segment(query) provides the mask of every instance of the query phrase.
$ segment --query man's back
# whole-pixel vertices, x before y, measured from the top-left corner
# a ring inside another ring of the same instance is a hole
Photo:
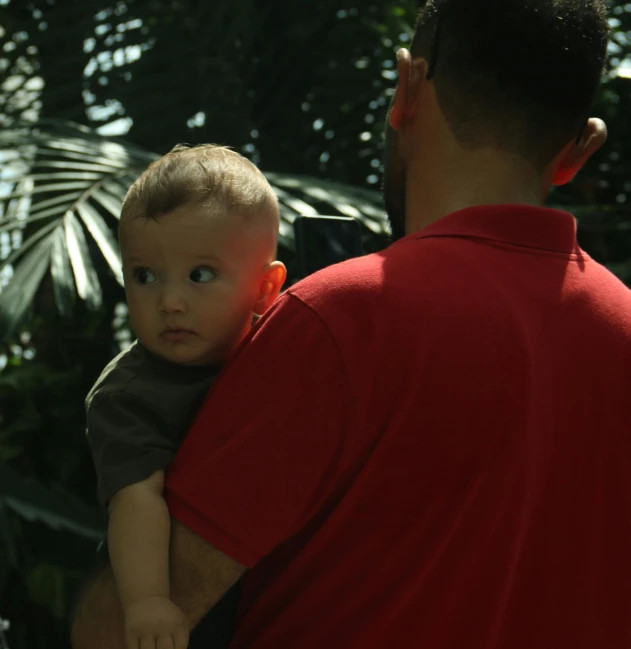
[[[340,348],[356,400],[358,430],[370,452],[334,511],[298,556],[293,556],[292,578],[322,599],[312,598],[322,640],[332,647],[531,648],[624,647],[631,641],[631,458],[631,292],[575,246],[574,220],[567,214],[545,210],[499,207],[466,210],[396,244],[381,255],[330,270],[291,291],[324,319]],[[283,550],[269,558],[283,581]],[[315,551],[324,552],[332,574],[313,570],[323,559]],[[337,642],[328,635],[335,626]]]
[[[222,551],[249,567],[233,649],[428,647],[434,649],[626,648],[631,641],[631,432],[631,291],[577,247],[572,215],[540,208],[502,206],[464,209],[374,255],[325,270],[290,289],[262,322],[219,380],[175,460],[166,490],[172,514]],[[262,387],[261,368],[273,367]],[[283,394],[282,406],[274,403],[273,394]]]

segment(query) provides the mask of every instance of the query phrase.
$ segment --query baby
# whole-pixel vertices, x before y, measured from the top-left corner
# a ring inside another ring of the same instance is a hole
[[[86,398],[87,432],[97,471],[99,500],[108,511],[108,547],[125,618],[127,647],[187,647],[189,630],[185,615],[170,599],[168,557],[171,520],[162,494],[165,469],[173,457],[222,362],[236,349],[250,329],[253,318],[264,313],[276,299],[287,275],[283,264],[275,260],[279,222],[278,200],[262,173],[246,159],[231,150],[210,144],[190,148],[179,146],[151,165],[130,188],[123,204],[119,230],[126,295],[132,327],[138,340],[108,365]]]

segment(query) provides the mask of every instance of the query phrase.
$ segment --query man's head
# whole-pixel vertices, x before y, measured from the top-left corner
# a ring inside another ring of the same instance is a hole
[[[399,72],[409,77],[401,80],[392,106],[386,137],[386,172],[384,187],[395,238],[403,234],[405,203],[405,176],[412,148],[422,149],[428,144],[422,140],[403,143],[401,139],[420,134],[423,130],[412,126],[431,113],[426,100],[430,95],[451,137],[463,153],[489,149],[523,158],[543,177],[554,164],[560,173],[550,179],[557,184],[567,183],[580,167],[576,150],[570,162],[562,156],[581,134],[585,143],[590,134],[585,128],[605,64],[609,32],[605,0],[429,0],[420,15],[411,50],[411,70],[407,70],[405,52],[399,64]],[[417,156],[432,156],[436,152],[417,150]],[[426,157],[425,164],[430,166],[433,160]],[[400,91],[403,83],[405,98]]]
[[[229,149],[212,145],[201,145],[196,147],[178,147],[149,166],[128,191],[121,212],[120,239],[127,299],[133,328],[141,343],[153,353],[178,364],[195,365],[220,362],[235,348],[248,331],[253,314],[262,314],[277,297],[285,278],[285,266],[275,260],[279,221],[278,202],[267,180],[251,162]]]

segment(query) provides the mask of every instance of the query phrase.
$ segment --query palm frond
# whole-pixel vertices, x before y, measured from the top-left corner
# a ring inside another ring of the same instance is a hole
[[[102,307],[102,278],[98,274],[95,254],[101,254],[116,283],[123,284],[121,262],[115,231],[123,199],[129,186],[157,156],[126,142],[109,140],[87,127],[59,120],[47,120],[34,125],[20,125],[0,132],[0,160],[6,161],[0,176],[0,233],[20,233],[25,237],[0,264],[0,272],[8,266],[14,267],[14,274],[0,294],[0,339],[6,340],[24,320],[42,279],[50,270],[56,304],[62,314],[70,314],[78,296],[90,310]],[[290,253],[294,250],[293,221],[298,215],[347,215],[358,219],[364,227],[365,237],[386,238],[388,229],[378,193],[310,177],[271,173],[266,175],[278,195],[281,207],[280,246]]]
[[[10,509],[26,520],[40,522],[54,529],[67,530],[93,541],[99,541],[103,535],[103,521],[98,511],[85,505],[72,495],[60,489],[53,489],[37,482],[31,478],[23,477],[6,464],[0,464],[0,507]]]
[[[102,254],[115,280],[122,285],[121,263],[114,233],[123,197],[129,185],[129,175],[138,176],[156,156],[133,147],[107,140],[86,127],[57,120],[48,120],[35,125],[20,125],[0,132],[0,158],[5,162],[0,178],[0,205],[4,216],[0,218],[0,233],[22,233],[25,237],[4,260],[0,260],[0,271],[14,265],[14,273],[8,284],[0,293],[0,339],[6,340],[25,318],[38,288],[47,271],[51,272],[55,301],[61,313],[69,315],[74,305],[76,294],[93,310],[102,306],[101,279],[97,274],[93,257],[95,248]]]
[[[72,268],[69,258],[66,252],[65,237],[62,229],[56,229],[52,240],[51,255],[51,273],[53,281],[53,287],[56,303],[60,311],[63,316],[70,316],[75,303],[75,295],[76,291]]]
[[[0,331],[12,332],[16,323],[21,322],[28,310],[34,296],[49,266],[52,239],[50,234],[46,234],[39,242],[34,245],[21,261],[8,284],[0,294]]]
[[[68,253],[73,271],[79,297],[83,299],[91,310],[96,310],[102,306],[102,297],[100,284],[90,256],[84,231],[73,212],[67,212],[63,218],[68,249]]]

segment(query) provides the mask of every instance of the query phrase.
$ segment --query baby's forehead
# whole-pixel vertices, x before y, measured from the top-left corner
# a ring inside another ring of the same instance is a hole
[[[278,217],[272,210],[261,207],[246,209],[223,209],[216,205],[206,205],[202,203],[183,206],[169,213],[152,218],[141,216],[125,216],[120,219],[120,242],[124,253],[133,253],[137,251],[150,255],[154,250],[168,252],[172,255],[196,255],[201,256],[202,252],[219,256],[233,255],[242,256],[249,250],[264,248],[275,249],[278,232]]]
[[[272,234],[277,237],[278,231],[278,218],[273,208],[268,205],[259,205],[248,207],[201,203],[201,204],[184,206],[172,214],[173,224],[177,227],[178,219],[182,228],[189,228],[191,232],[198,232],[201,237],[205,233],[220,232],[227,239],[246,239],[251,240],[268,238]]]
[[[138,233],[149,225],[166,225],[165,229],[200,230],[217,227],[239,230],[255,230],[276,220],[274,210],[262,205],[245,208],[240,206],[233,206],[201,201],[196,203],[192,202],[180,206],[168,212],[150,216],[141,213],[121,215],[119,226],[121,231],[134,231]]]

